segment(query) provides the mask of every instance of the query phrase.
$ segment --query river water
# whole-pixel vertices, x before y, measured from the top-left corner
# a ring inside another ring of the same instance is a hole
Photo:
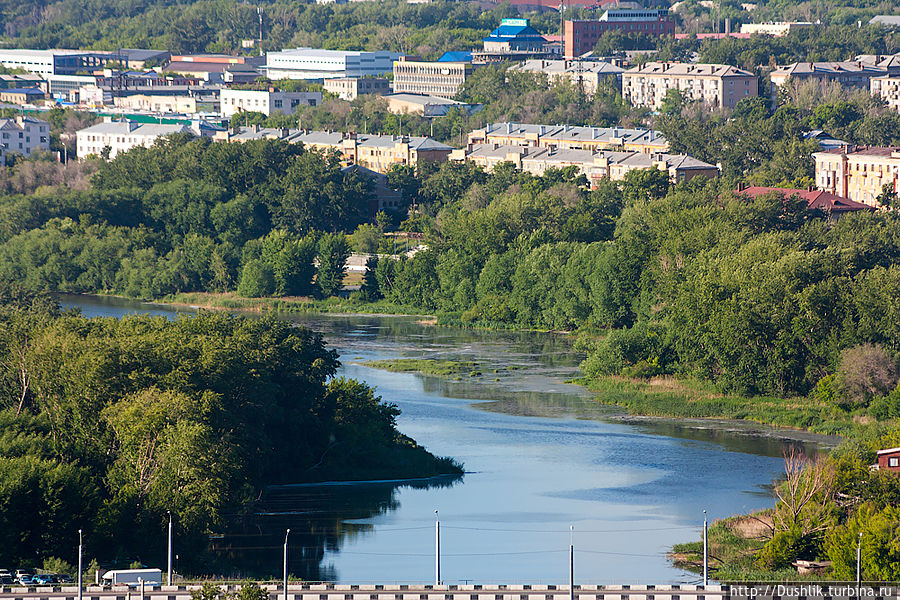
[[[564,382],[577,374],[580,357],[562,335],[438,329],[410,317],[301,315],[284,316],[320,332],[341,355],[341,375],[365,381],[402,410],[397,427],[436,454],[451,456],[464,463],[467,474],[460,480],[291,486],[270,491],[262,498],[257,514],[237,521],[210,543],[220,574],[279,576],[285,528],[291,528],[289,560],[292,574],[306,579],[359,583],[430,583],[435,579],[435,510],[440,520],[440,569],[443,583],[567,583],[570,540],[574,545],[575,583],[662,583],[697,582],[697,576],[671,566],[665,555],[673,544],[700,539],[704,509],[712,519],[773,506],[770,483],[783,472],[783,445],[797,442],[813,453],[816,441],[792,442],[781,432],[725,423],[624,418],[617,410],[597,405],[583,388]],[[400,357],[419,357],[478,361],[481,375],[457,380],[383,371],[365,366],[366,361]],[[62,297],[64,305],[79,307],[86,316],[120,316],[134,311],[174,315],[170,307],[84,297]]]

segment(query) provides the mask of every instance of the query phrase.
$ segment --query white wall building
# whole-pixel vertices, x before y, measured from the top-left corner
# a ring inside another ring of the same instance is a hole
[[[197,134],[190,126],[177,124],[145,124],[128,121],[106,121],[81,130],[76,133],[77,149],[77,154],[80,159],[91,155],[100,156],[106,147],[110,148],[109,158],[113,158],[118,154],[138,146],[151,147],[158,138],[180,133]]]
[[[307,48],[298,48],[267,53],[265,67],[268,78],[272,80],[285,79],[327,79],[341,77],[358,77],[382,75],[393,71],[393,62],[399,59],[401,54],[383,51],[372,52],[327,50]]]
[[[88,52],[73,50],[42,50],[20,49],[0,49],[0,64],[8,68],[20,68],[47,77],[53,75],[74,75],[79,71],[84,69],[101,68],[109,60],[115,59],[110,53],[98,52]]]
[[[49,123],[29,116],[20,117],[13,119],[0,119],[0,154],[4,163],[6,154],[14,153],[29,156],[36,151],[50,151],[50,138]]]
[[[292,114],[302,106],[318,106],[322,101],[322,92],[290,92],[222,89],[220,93],[220,113],[222,117],[229,118],[237,112],[248,111],[260,112],[268,116],[278,112],[288,115]]]

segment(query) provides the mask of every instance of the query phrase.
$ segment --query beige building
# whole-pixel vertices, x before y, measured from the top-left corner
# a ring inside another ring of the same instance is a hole
[[[387,172],[394,164],[416,166],[428,163],[443,162],[447,160],[453,148],[427,137],[415,136],[398,136],[378,134],[362,134],[291,129],[264,128],[252,126],[223,131],[216,134],[213,140],[227,142],[243,142],[256,139],[278,139],[293,143],[302,143],[306,147],[321,151],[339,151],[347,165],[355,164],[380,173]]]
[[[665,137],[659,131],[642,129],[586,127],[565,125],[547,125],[508,123],[495,123],[469,133],[468,145],[485,144],[505,145],[557,149],[588,150],[616,150],[632,152],[653,153],[668,152],[669,144]]]
[[[19,116],[14,119],[0,119],[0,164],[5,164],[7,154],[17,154],[29,156],[36,151],[50,151],[50,128],[49,123],[29,116]]]
[[[661,153],[653,153],[554,149],[492,144],[480,144],[464,149],[454,150],[449,159],[460,161],[464,160],[472,162],[490,171],[498,164],[506,162],[514,164],[517,169],[537,175],[542,175],[550,168],[563,169],[574,166],[578,173],[584,175],[593,187],[602,179],[622,180],[630,170],[656,168],[668,173],[671,181],[675,183],[689,180],[696,176],[713,178],[718,176],[718,167],[684,155],[676,155]]]
[[[180,133],[192,133],[191,129],[186,125],[154,124],[144,124],[131,121],[108,121],[80,130],[76,134],[77,152],[79,159],[92,155],[101,156],[105,149],[109,148],[109,158],[113,158],[119,154],[137,146],[150,147],[160,138],[169,135]]]
[[[186,96],[176,96],[144,95],[137,95],[113,98],[114,106],[130,110],[135,110],[156,112],[163,113],[187,113],[192,114],[197,112],[197,103],[195,98]]]
[[[323,82],[324,90],[335,95],[344,100],[352,101],[361,95],[370,94],[386,94],[391,92],[390,83],[387,79],[366,77],[343,77],[339,78],[325,79]]]
[[[879,206],[877,199],[885,185],[893,185],[895,191],[900,189],[900,147],[882,147],[850,146],[814,154],[816,177],[816,186],[821,190],[871,206]]]
[[[900,111],[900,76],[884,76],[870,79],[870,91],[872,95],[882,99],[891,108],[896,111]]]
[[[775,71],[770,74],[770,79],[773,85],[773,95],[776,87],[782,87],[790,81],[806,81],[810,80],[826,83],[837,83],[844,87],[869,90],[870,80],[874,77],[879,77],[888,74],[887,68],[861,61],[823,62],[805,62],[776,67]]]
[[[509,68],[508,72],[520,72],[546,75],[550,84],[560,80],[566,80],[575,85],[580,85],[585,93],[589,95],[594,95],[605,80],[610,77],[615,77],[619,85],[623,69],[608,62],[598,61],[541,59],[530,59]]]
[[[642,66],[625,71],[622,76],[623,96],[636,106],[645,106],[658,110],[669,89],[679,89],[687,99],[699,101],[712,106],[733,108],[741,99],[758,96],[758,78],[752,73],[729,65],[650,62]]]
[[[746,23],[741,25],[740,29],[740,33],[745,34],[751,34],[770,35],[776,37],[781,37],[797,30],[813,26],[812,22],[767,22],[765,23]]]
[[[458,94],[467,77],[472,73],[473,67],[470,63],[456,62],[433,62],[409,60],[401,56],[398,61],[394,61],[393,72],[393,92],[398,93],[409,93],[451,98]]]

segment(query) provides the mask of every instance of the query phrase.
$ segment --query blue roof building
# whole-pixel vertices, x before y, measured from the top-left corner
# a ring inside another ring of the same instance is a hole
[[[485,52],[543,52],[546,42],[545,38],[536,30],[529,25],[528,19],[503,19],[499,27],[493,30],[488,37],[483,39]]]
[[[472,51],[446,51],[436,62],[461,62],[472,63]]]

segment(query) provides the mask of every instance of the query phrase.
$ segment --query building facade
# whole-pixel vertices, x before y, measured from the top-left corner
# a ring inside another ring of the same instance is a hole
[[[356,164],[380,173],[385,173],[394,165],[406,165],[415,167],[422,164],[443,162],[447,160],[453,148],[427,137],[415,136],[401,136],[301,130],[282,128],[263,128],[256,126],[249,126],[219,132],[214,136],[215,141],[230,142],[242,142],[258,139],[278,139],[293,143],[302,143],[306,147],[323,152],[338,151],[346,165]]]
[[[40,88],[13,88],[12,89],[0,90],[0,102],[15,104],[19,105],[30,104],[36,101],[44,99],[46,95]]]
[[[77,154],[80,159],[90,155],[102,156],[105,149],[109,148],[109,158],[112,158],[137,146],[150,147],[159,139],[172,134],[183,134],[198,135],[198,131],[187,125],[173,124],[145,124],[129,121],[106,121],[81,130],[76,133]]]
[[[410,60],[403,56],[393,64],[393,93],[409,93],[451,98],[458,94],[462,86],[473,71],[474,67],[470,63],[456,62],[437,62]]]
[[[197,113],[197,101],[196,97],[181,96],[149,95],[137,94],[112,98],[114,106],[128,110],[145,111],[161,113],[183,113],[190,114]]]
[[[355,77],[378,76],[392,72],[393,62],[399,59],[400,54],[386,51],[371,52],[327,50],[307,48],[298,48],[267,53],[265,70],[269,79],[305,79],[320,80],[343,77]]]
[[[861,61],[825,62],[805,62],[776,67],[775,71],[770,74],[770,79],[773,85],[773,95],[777,88],[785,85],[789,82],[815,81],[821,83],[836,83],[847,88],[869,90],[871,79],[889,74],[886,68]]]
[[[896,111],[900,111],[900,76],[884,76],[880,77],[875,77],[870,80],[870,91],[872,95],[881,99],[891,108]]]
[[[227,89],[223,88],[220,92],[220,115],[224,118],[229,118],[234,114],[240,112],[260,112],[268,116],[278,112],[288,115],[292,114],[303,106],[318,106],[322,101],[322,92],[283,92],[272,89],[267,91]]]
[[[507,123],[495,123],[469,133],[468,145],[488,144],[555,149],[589,150],[593,151],[606,150],[615,150],[645,153],[663,153],[668,151],[669,145],[665,137],[658,131],[641,129],[584,127],[565,125],[546,125]]]
[[[745,34],[770,35],[776,37],[782,37],[794,31],[814,26],[812,22],[767,22],[765,23],[743,23],[740,28],[740,33]]]
[[[816,185],[818,189],[874,207],[879,207],[878,197],[886,186],[892,186],[895,192],[900,190],[900,147],[848,146],[823,152],[814,153]]]
[[[20,116],[13,119],[0,119],[0,151],[4,156],[11,153],[29,156],[36,151],[50,151],[50,130],[49,123],[29,116]]]
[[[641,34],[654,36],[675,35],[675,21],[670,17],[667,9],[620,9],[608,9],[598,20],[567,20],[564,24],[564,58],[574,58],[592,52],[603,33],[607,31],[617,30],[626,33]]]
[[[531,59],[510,67],[509,72],[520,72],[546,75],[549,83],[553,83],[560,80],[568,81],[576,86],[581,86],[584,92],[589,95],[594,95],[602,83],[610,77],[615,77],[619,86],[621,85],[621,75],[625,70],[611,63],[600,61],[570,60],[538,59]]]
[[[622,180],[631,170],[656,168],[667,173],[673,183],[687,181],[697,176],[710,178],[717,177],[719,172],[716,166],[697,160],[689,156],[655,153],[555,149],[491,144],[479,144],[464,149],[454,150],[450,160],[470,161],[489,171],[501,163],[512,163],[517,169],[537,175],[543,175],[549,168],[562,169],[574,167],[578,173],[584,175],[592,186],[596,186],[602,179]]]
[[[627,71],[622,76],[623,96],[634,105],[659,109],[669,89],[678,89],[688,100],[699,101],[712,106],[731,108],[744,98],[756,97],[758,93],[758,78],[752,73],[729,65],[650,62]]]
[[[102,68],[108,62],[117,59],[117,54],[108,52],[88,52],[73,50],[42,50],[20,49],[0,49],[0,64],[11,69],[19,68],[45,77],[53,75],[75,75],[80,71]]]
[[[351,101],[362,95],[371,94],[388,94],[391,90],[389,79],[370,77],[339,77],[324,80],[323,85],[325,91],[337,95],[340,99]]]

